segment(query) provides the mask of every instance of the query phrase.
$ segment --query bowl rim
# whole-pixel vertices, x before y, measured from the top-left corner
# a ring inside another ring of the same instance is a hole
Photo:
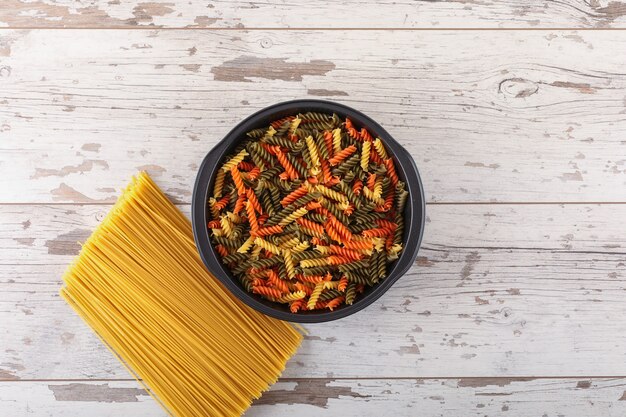
[[[368,116],[346,105],[329,101],[313,99],[301,99],[276,103],[255,112],[242,120],[207,153],[199,167],[192,196],[191,213],[194,238],[198,252],[207,269],[236,297],[250,307],[264,314],[278,319],[292,322],[307,323],[325,322],[339,319],[358,312],[376,301],[411,267],[415,260],[422,241],[425,225],[425,201],[423,185],[415,162],[409,153],[381,126]],[[405,223],[405,239],[403,243],[403,250],[384,280],[371,287],[371,291],[351,305],[345,305],[333,311],[326,310],[298,313],[276,309],[276,304],[246,291],[228,269],[222,263],[211,242],[207,226],[208,222],[206,204],[218,165],[230,150],[245,138],[245,133],[259,125],[267,125],[265,119],[279,118],[276,113],[292,114],[301,113],[307,111],[336,113],[343,117],[349,117],[356,125],[365,127],[375,135],[381,138],[395,161],[398,175],[406,181],[409,194],[405,216],[409,213],[410,221]]]

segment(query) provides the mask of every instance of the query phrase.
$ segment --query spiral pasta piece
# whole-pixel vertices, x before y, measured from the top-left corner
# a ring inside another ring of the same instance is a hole
[[[368,237],[385,237],[389,234],[389,230],[385,228],[375,228],[373,229],[368,229],[363,231],[361,235]]]
[[[308,259],[300,261],[300,265],[302,268],[323,267],[327,265],[329,265],[328,264],[326,259]]]
[[[341,129],[338,128],[333,130],[332,135],[333,154],[337,154],[338,153],[342,150],[341,143]]]
[[[337,289],[338,285],[339,285],[339,281],[326,281],[324,282],[323,283],[323,289],[327,290],[328,289]]]
[[[291,248],[292,252],[296,252],[295,253],[304,251],[310,247],[310,245],[308,241],[304,241],[300,242]]]
[[[250,257],[254,260],[258,260],[260,257],[261,252],[263,249],[263,248],[255,244],[255,245],[252,250]]]
[[[316,186],[315,190],[324,196],[339,202],[347,202],[348,200],[347,196],[341,193],[331,189],[323,185],[320,184]]]
[[[252,232],[251,236],[258,237],[263,237],[267,236],[281,233],[285,229],[281,226],[279,225],[276,225],[272,226],[260,227],[256,232]]]
[[[300,243],[299,238],[295,236],[291,238],[280,242],[278,245],[281,249],[291,249]]]
[[[291,121],[289,128],[289,133],[293,135],[295,133],[299,126],[302,121],[298,116]]]
[[[384,199],[384,203],[383,205],[384,211],[389,211],[393,205],[395,198],[395,192],[393,186],[387,193]]]
[[[290,310],[292,313],[296,313],[302,309],[305,306],[304,301],[305,300],[299,299],[301,300],[297,300],[290,303]]]
[[[276,288],[261,286],[253,286],[253,291],[254,293],[262,295],[271,297],[276,299],[280,299],[282,296],[282,292]]]
[[[221,216],[220,219],[221,228],[227,237],[231,237],[233,232],[232,225],[230,221],[226,216]]]
[[[345,292],[349,284],[348,278],[344,276],[346,275],[342,275],[339,281],[337,288],[337,290],[341,292]]]
[[[235,214],[239,214],[245,207],[246,198],[245,194],[238,194],[238,196],[233,209],[233,213]]]
[[[296,220],[298,224],[305,228],[317,231],[320,235],[324,235],[324,230],[322,226],[321,225],[306,218],[300,218]]]
[[[356,286],[354,283],[350,283],[347,288],[346,291],[345,302],[348,306],[353,304],[356,297]]]
[[[279,247],[259,237],[256,237],[254,241],[255,245],[256,245],[276,255],[280,255],[282,251]]]
[[[214,202],[213,205],[214,205],[213,209],[217,210],[218,212],[224,209],[228,204],[230,200],[229,196],[225,196],[219,200]],[[211,205],[211,200],[209,200],[209,201]]]
[[[219,254],[224,258],[225,258],[229,255],[229,251],[228,250],[225,246],[221,245],[216,245],[216,249]]]
[[[397,192],[396,199],[396,210],[399,212],[403,212],[405,207],[408,196],[408,192],[405,190],[399,190],[401,191]]]
[[[270,269],[267,272],[267,283],[273,287],[278,289],[283,293],[289,293],[289,286],[287,282],[281,279],[277,273],[274,270]]]
[[[356,240],[354,236],[353,235],[353,239],[349,242],[347,242],[342,246],[346,248],[346,249],[357,250],[372,250],[374,247],[374,242],[372,239],[362,240],[363,241]]]
[[[343,239],[340,233],[329,223],[327,223],[326,226],[326,231],[329,237],[333,240],[340,243],[343,243]]]
[[[327,151],[328,157],[329,158],[333,156],[335,149],[333,141],[334,139],[333,134],[331,131],[327,130],[323,132],[323,140]]]
[[[294,221],[302,217],[308,213],[308,209],[305,207],[301,207],[280,221],[279,224],[281,226],[285,226]]]
[[[249,155],[247,151],[243,148],[238,154],[233,157],[220,168],[224,171],[231,171],[232,168],[237,167],[238,164],[243,161],[245,157]]]
[[[307,136],[305,140],[308,149],[312,164],[315,168],[320,166],[320,162],[318,150],[312,136]]]
[[[363,254],[359,252],[355,251],[351,249],[348,249],[344,246],[330,245],[329,249],[331,254],[335,254],[355,261],[363,258]]]
[[[384,160],[388,158],[388,156],[386,150],[382,141],[380,138],[376,138],[373,143],[373,145],[377,153],[382,160]]]
[[[322,282],[317,284],[312,292],[309,297],[309,299],[307,303],[307,308],[310,310],[314,309],[322,292],[323,288],[324,282]]]
[[[362,147],[361,154],[360,165],[363,170],[363,171],[367,172],[369,169],[369,165],[371,146],[371,142],[369,141],[365,141],[367,142],[364,142]]]
[[[261,214],[265,213],[256,195],[253,190],[252,190],[248,188],[245,191],[245,195],[247,196],[248,200],[254,209],[254,210],[260,214]]]
[[[311,275],[307,276],[302,274],[296,274],[296,279],[302,282],[304,282],[316,284],[323,281],[327,281],[326,276],[320,275]]]
[[[376,181],[372,190],[372,195],[373,193],[374,198],[378,199],[381,198],[382,194],[383,186],[383,178],[379,176],[376,179]]]
[[[331,214],[329,214],[328,218],[328,222],[339,234],[341,236],[344,243],[351,241],[353,236],[350,230],[340,221],[336,217]]]
[[[217,172],[214,184],[213,192],[213,196],[214,198],[218,198],[222,197],[224,185],[224,183],[226,171],[220,169]]]
[[[345,123],[345,125],[348,135],[354,139],[359,139],[360,141],[361,137],[359,133],[353,125],[351,120],[348,118],[346,118]]]
[[[325,255],[329,255],[331,253],[330,251],[330,247],[325,245],[316,245],[315,248],[315,250],[321,254]]]
[[[345,297],[343,296],[339,296],[327,302],[325,307],[332,311],[343,303],[344,303],[345,299]]]
[[[353,260],[353,259],[345,257],[333,255],[326,258],[326,261],[328,265],[337,265],[348,264],[354,261]]]
[[[304,226],[301,226],[300,230],[305,234],[315,238],[324,239],[326,236],[322,228],[322,232],[318,232],[320,231],[314,229],[310,229]]]
[[[231,169],[231,175],[237,190],[238,195],[245,195],[246,193],[246,189],[244,184],[243,179],[239,170],[235,165]]]
[[[385,165],[384,164],[384,162],[380,157],[377,152],[373,149],[370,152],[370,161],[373,163],[377,166]]]
[[[283,198],[280,202],[282,206],[286,206],[293,203],[301,197],[305,196],[309,191],[309,188],[305,185],[301,185],[300,187],[293,191]]]
[[[281,126],[286,122],[290,122],[295,119],[295,116],[288,116],[283,118],[272,122],[271,125],[273,128],[277,129]]]
[[[387,172],[391,181],[391,185],[394,187],[396,186],[399,180],[399,179],[397,175],[393,161],[391,158],[389,158],[384,160],[385,165],[387,169]]]
[[[248,252],[253,247],[254,243],[254,239],[251,235],[237,250],[238,253],[242,253],[244,254]]]
[[[278,147],[274,147],[274,152],[280,164],[282,165],[290,179],[296,179],[300,177],[294,167],[283,152]]]
[[[295,265],[293,260],[291,251],[289,250],[284,250],[283,253],[284,258],[285,262],[285,267],[287,272],[287,276],[291,279],[294,279],[296,274],[295,269]]]
[[[364,187],[362,191],[363,191],[363,195],[369,200],[373,202],[377,205],[380,206],[384,206],[385,202],[382,198],[378,197],[375,196],[373,191],[366,187]]]
[[[279,302],[284,303],[290,303],[296,301],[301,300],[306,297],[306,293],[303,291],[296,291],[290,293],[283,296],[279,299]]]
[[[395,244],[388,250],[387,254],[388,260],[392,261],[398,259],[398,256],[400,252],[402,249],[401,245],[395,245]]]
[[[250,201],[245,202],[245,207],[247,215],[248,221],[250,224],[251,230],[253,233],[257,233],[259,226],[255,211],[253,206],[250,202]]]
[[[254,168],[247,173],[247,179],[252,181],[256,179],[260,176],[261,171],[260,168],[255,166]]]
[[[357,149],[355,145],[350,145],[344,149],[337,151],[333,157],[329,160],[330,165],[334,166],[337,165],[353,154]]]
[[[373,138],[367,129],[363,127],[360,131],[359,134],[361,139],[365,142],[369,142],[373,141]]]

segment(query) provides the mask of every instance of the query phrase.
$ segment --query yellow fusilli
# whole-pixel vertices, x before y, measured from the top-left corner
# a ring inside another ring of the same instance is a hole
[[[348,197],[343,194],[327,187],[322,185],[317,185],[315,189],[317,191],[323,195],[331,199],[341,202],[348,201]]]
[[[300,261],[300,266],[304,268],[308,268],[321,266],[325,266],[328,264],[327,263],[326,259],[306,259],[308,260],[304,260]]]
[[[301,252],[309,248],[310,245],[308,241],[304,241],[300,242],[291,248],[291,251],[294,252]]]
[[[239,163],[243,161],[245,157],[249,155],[247,151],[244,149],[237,154],[228,161],[221,167],[221,170],[227,172],[231,171],[232,168],[237,166]]]
[[[384,160],[388,158],[388,156],[386,150],[382,141],[380,138],[376,138],[373,143],[373,145],[380,158]]]
[[[294,279],[296,274],[295,269],[295,267],[291,252],[290,250],[284,250],[283,253],[285,266],[287,273],[287,274],[290,279]]]
[[[294,134],[296,130],[299,126],[302,120],[298,117],[296,117],[296,118],[292,120],[289,128],[289,132],[290,134]]]
[[[296,220],[301,217],[302,217],[308,213],[308,211],[305,207],[301,207],[280,221],[279,224],[281,226],[285,226]]]
[[[315,287],[309,298],[308,302],[307,303],[307,307],[309,310],[314,309],[317,302],[318,301],[322,291],[324,288],[324,282],[319,282]]]
[[[285,303],[294,301],[302,299],[306,297],[306,293],[303,291],[295,291],[281,297],[278,301],[282,303]]]
[[[369,163],[371,147],[371,142],[369,141],[365,141],[362,146],[362,150],[361,154],[360,165],[363,170],[363,171],[367,172],[369,168]]]
[[[333,142],[332,140],[333,148],[334,152],[336,153],[341,151],[341,130],[342,129],[338,128],[333,130]]]
[[[220,216],[220,223],[224,232],[226,237],[231,237],[233,232],[231,222],[226,216],[222,216],[221,218]]]
[[[274,254],[279,255],[282,253],[281,249],[275,245],[259,237],[256,237],[254,241],[255,245],[256,245]]]
[[[246,253],[253,247],[254,243],[254,237],[249,237],[237,250],[238,253]]]
[[[328,246],[316,245],[315,249],[322,254],[330,254],[330,247]]]

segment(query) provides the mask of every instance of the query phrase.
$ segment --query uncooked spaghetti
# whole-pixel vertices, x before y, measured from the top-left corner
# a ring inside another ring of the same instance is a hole
[[[171,203],[145,173],[141,173],[127,188],[102,223],[84,244],[79,256],[65,273],[61,294],[136,377],[170,414],[180,417],[203,416],[239,416],[278,378],[288,360],[295,352],[302,338],[300,332],[290,324],[267,317],[245,306],[227,291],[205,268],[196,251],[190,224],[183,214]]]

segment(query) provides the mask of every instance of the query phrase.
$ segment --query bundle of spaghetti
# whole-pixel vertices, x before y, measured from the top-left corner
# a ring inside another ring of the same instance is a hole
[[[302,338],[300,332],[290,324],[267,317],[245,306],[227,291],[205,268],[196,250],[190,224],[177,208],[171,203],[145,173],[141,173],[127,188],[101,224],[84,244],[78,257],[65,273],[61,295],[92,328],[110,349],[171,415],[179,417],[202,416],[239,416],[278,378],[288,360],[295,352]]]

